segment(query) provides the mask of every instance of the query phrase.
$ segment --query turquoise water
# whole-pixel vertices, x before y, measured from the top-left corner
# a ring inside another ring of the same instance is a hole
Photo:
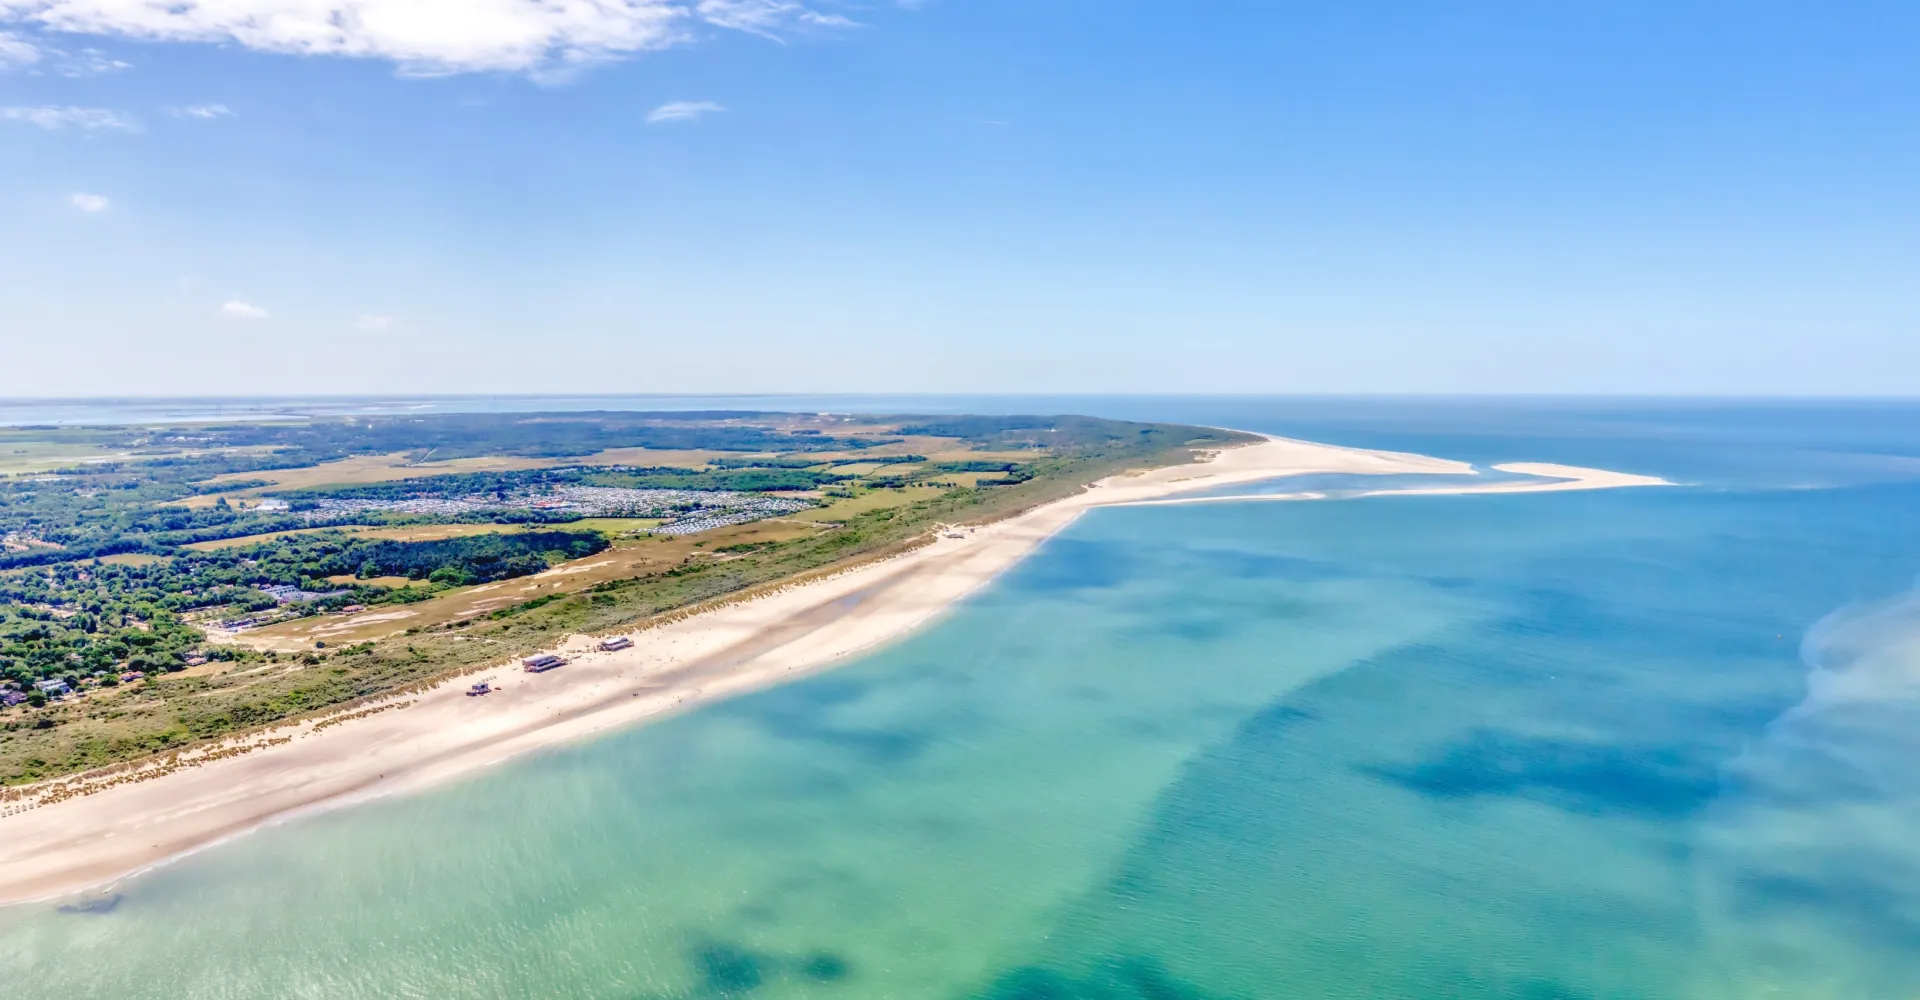
[[[1806,421],[1790,409],[1663,419],[1538,411],[1519,436],[1446,413],[1240,414],[1237,425],[1471,459],[1585,462],[1682,479],[1687,489],[1497,497],[1419,497],[1096,511],[934,629],[835,672],[611,738],[524,759],[459,784],[284,824],[211,849],[80,902],[0,909],[0,982],[7,997],[1083,998],[1911,999],[1920,989],[1920,560],[1920,432],[1899,407]]]

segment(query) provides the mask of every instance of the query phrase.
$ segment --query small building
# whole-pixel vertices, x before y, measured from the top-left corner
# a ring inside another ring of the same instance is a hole
[[[602,640],[599,644],[599,650],[610,652],[629,648],[633,646],[632,640],[626,636],[622,636]]]
[[[145,672],[136,670],[126,672],[119,675],[120,682],[126,683],[139,680],[145,678]]]
[[[71,693],[71,689],[65,680],[57,678],[49,678],[34,682],[34,687],[48,697],[59,697]]]
[[[208,658],[203,655],[196,654],[185,657],[184,664],[189,667],[203,665],[208,662]]]
[[[291,585],[272,585],[256,587],[259,591],[281,604],[324,600],[347,595],[352,591],[343,589],[321,592],[307,591]]]
[[[18,690],[7,690],[0,693],[0,707],[12,707],[28,700],[28,695]]]
[[[558,655],[550,654],[541,654],[523,660],[524,669],[530,673],[541,673],[564,665],[568,662]]]
[[[339,613],[346,614],[354,614],[362,612],[366,610],[365,606],[360,604],[352,604],[341,608]]]

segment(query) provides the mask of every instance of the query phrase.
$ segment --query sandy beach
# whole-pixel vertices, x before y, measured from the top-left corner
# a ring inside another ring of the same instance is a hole
[[[814,672],[907,634],[984,585],[1090,508],[1113,505],[1285,499],[1270,495],[1188,498],[1177,495],[1308,473],[1474,475],[1466,463],[1423,456],[1360,450],[1274,438],[1222,452],[1207,461],[1115,477],[1076,495],[991,524],[956,527],[914,551],[632,633],[633,647],[612,653],[597,651],[597,637],[575,636],[562,650],[568,665],[536,676],[509,662],[448,681],[426,693],[400,696],[346,721],[307,723],[228,743],[231,752],[145,780],[126,781],[0,817],[0,903],[39,899],[94,887],[272,821],[369,797],[418,789],[542,747],[574,741]],[[1554,465],[1514,464],[1499,469],[1540,479],[1380,492],[1409,494],[1532,492],[1666,484],[1648,477]],[[469,683],[491,681],[496,692],[477,699],[463,695]]]

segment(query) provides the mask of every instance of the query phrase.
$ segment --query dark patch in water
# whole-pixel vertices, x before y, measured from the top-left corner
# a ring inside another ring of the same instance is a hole
[[[1459,800],[1491,795],[1533,798],[1571,811],[1593,814],[1619,813],[1665,818],[1688,815],[1706,804],[1720,790],[1716,776],[1672,748],[1631,746],[1538,738],[1482,729],[1447,746],[1432,759],[1409,767],[1362,767],[1362,771],[1434,799]]]
[[[1048,542],[1048,558],[1030,560],[1008,578],[1008,588],[1021,591],[1058,592],[1112,588],[1120,585],[1128,578],[1129,558],[1123,546],[1111,543],[1056,537]]]
[[[1318,717],[1312,712],[1289,705],[1276,703],[1267,706],[1246,720],[1239,735],[1239,739],[1270,739],[1303,723],[1313,721]]]
[[[753,721],[771,734],[782,739],[824,744],[856,752],[871,762],[883,764],[898,763],[915,758],[930,742],[925,734],[834,726],[825,716],[830,709],[859,702],[875,685],[864,681],[837,678],[817,680],[766,693],[763,697],[746,700],[726,709]]]
[[[1158,624],[1157,629],[1160,633],[1191,642],[1216,641],[1240,630],[1237,624],[1224,618],[1189,615],[1167,618]]]
[[[1520,985],[1513,994],[1517,1000],[1593,1000],[1591,993],[1576,990],[1556,981],[1537,980]]]
[[[698,995],[728,997],[747,995],[777,979],[795,976],[817,983],[841,982],[852,974],[851,964],[844,956],[823,949],[795,957],[753,950],[738,944],[718,941],[707,941],[694,948],[688,957],[699,984]]]
[[[1348,577],[1353,574],[1327,562],[1296,557],[1245,551],[1216,550],[1197,553],[1199,560],[1207,570],[1240,579],[1286,580],[1292,582],[1315,582]]]
[[[776,700],[800,700],[813,707],[827,707],[855,703],[866,697],[876,685],[871,681],[847,676],[815,678],[798,685],[793,685],[781,692],[785,697]]]
[[[1085,977],[1075,978],[1053,970],[1036,966],[1017,968],[1004,974],[978,996],[984,1000],[1211,1000],[1220,996],[1175,978],[1155,959],[1148,957],[1127,957],[1100,963]]]
[[[735,945],[712,941],[693,950],[692,963],[705,991],[723,996],[744,994],[758,988],[765,982],[767,962],[765,956]]]
[[[1065,697],[1081,702],[1097,704],[1111,703],[1117,700],[1114,692],[1107,688],[1090,684],[1070,686],[1062,690],[1061,694]]]
[[[799,973],[806,978],[819,982],[837,982],[846,978],[850,971],[849,963],[841,956],[827,952],[819,952],[807,957],[801,962],[798,968]]]
[[[1860,859],[1859,870],[1821,872],[1811,878],[1773,874],[1747,873],[1730,878],[1738,911],[1749,917],[1790,911],[1831,924],[1844,925],[1853,937],[1877,941],[1884,946],[1911,954],[1920,952],[1920,915],[1915,915],[1914,896],[1904,884],[1887,884],[1888,868],[1881,856],[1871,855]]]
[[[57,910],[62,913],[100,915],[113,912],[124,900],[124,894],[116,893],[110,896],[62,905]]]

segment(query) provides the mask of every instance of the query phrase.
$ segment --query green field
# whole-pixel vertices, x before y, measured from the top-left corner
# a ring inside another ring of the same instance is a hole
[[[327,531],[342,531],[361,538],[420,541],[525,530],[525,525],[481,524],[425,524],[420,525],[385,527],[349,526],[340,528],[304,528],[186,544],[182,548],[193,551],[209,551],[248,546],[276,540]],[[590,525],[588,530],[604,530]]]

